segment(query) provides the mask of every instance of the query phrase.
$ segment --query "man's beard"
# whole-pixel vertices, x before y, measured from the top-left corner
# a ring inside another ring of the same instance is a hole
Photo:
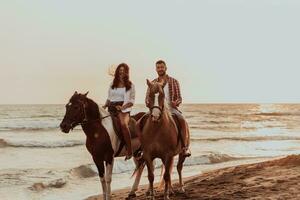
[[[166,73],[164,70],[163,72],[159,72],[158,74],[159,76],[163,76],[167,74]]]

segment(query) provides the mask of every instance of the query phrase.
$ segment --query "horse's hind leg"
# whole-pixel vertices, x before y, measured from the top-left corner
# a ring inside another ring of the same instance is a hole
[[[165,165],[165,171],[164,175],[165,185],[164,198],[165,200],[169,200],[170,199],[169,196],[171,181],[171,177],[170,173],[174,157],[170,157],[168,158],[164,161],[163,162]]]
[[[149,188],[148,190],[149,194],[149,198],[152,200],[156,199],[154,197],[154,189],[153,185],[154,179],[154,169],[153,160],[151,159],[146,159],[146,163],[148,171]]]
[[[138,188],[140,181],[144,168],[144,164],[140,164],[142,165],[137,169],[136,173],[136,177],[130,193],[128,196],[129,200],[131,198],[137,197],[136,196],[135,192],[139,189]],[[134,161],[137,168],[139,164],[139,161],[137,161],[134,157]]]
[[[179,154],[178,164],[177,165],[177,169],[179,177],[179,191],[180,193],[184,193],[185,192],[184,188],[184,184],[182,178],[182,174],[183,164],[185,160],[186,156],[182,155],[184,154]]]
[[[164,188],[165,183],[163,175],[165,171],[165,167],[164,164],[162,164],[161,169],[160,179],[160,183],[158,189],[161,190]]]
[[[161,176],[160,174],[161,178],[160,183],[158,189],[161,190],[164,188],[165,184],[164,178],[163,175],[165,171],[165,168],[164,163],[161,168]],[[172,184],[172,178],[171,174],[172,175],[173,168],[174,158],[170,168],[170,185],[169,183],[170,190],[170,194],[172,194],[173,196],[174,192]]]

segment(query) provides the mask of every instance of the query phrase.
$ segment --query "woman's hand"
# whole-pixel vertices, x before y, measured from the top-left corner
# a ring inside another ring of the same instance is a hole
[[[122,106],[118,105],[117,104],[116,108],[119,112],[120,111],[122,110]]]
[[[121,110],[124,110],[133,106],[133,104],[132,103],[128,103],[126,104],[122,106],[121,105]]]

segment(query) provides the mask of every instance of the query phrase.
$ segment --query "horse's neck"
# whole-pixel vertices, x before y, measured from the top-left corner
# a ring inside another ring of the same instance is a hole
[[[101,121],[101,113],[100,113],[98,105],[92,100],[90,99],[88,99],[88,105],[85,111],[86,118],[87,122],[82,125],[82,127],[87,137],[91,137],[90,136],[94,137],[95,127],[98,126],[102,126]]]
[[[85,111],[85,114],[87,118],[87,120],[97,120],[97,119],[101,118],[101,113],[100,113],[98,105],[92,100],[90,99],[88,99],[88,105]]]

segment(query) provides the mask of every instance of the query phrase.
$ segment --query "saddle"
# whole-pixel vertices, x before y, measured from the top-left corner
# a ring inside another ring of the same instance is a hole
[[[114,130],[118,137],[121,141],[119,148],[115,155],[116,156],[118,156],[121,152],[125,144],[124,138],[122,132],[119,118],[117,116],[113,115],[111,115]],[[142,117],[145,113],[138,113],[138,114],[131,116],[130,115],[129,127],[130,135],[131,139],[137,138],[138,136],[136,133],[136,128],[135,130],[136,122],[136,121]],[[134,152],[134,157],[137,153],[139,152]],[[140,149],[137,150],[140,151]]]
[[[111,116],[113,124],[113,129],[114,127],[115,132],[121,141],[124,141],[123,135],[121,131],[122,131],[121,129],[120,120],[115,116],[113,115]],[[130,117],[129,125],[129,129],[131,138],[132,139],[137,137],[135,130],[136,120],[132,117]]]

